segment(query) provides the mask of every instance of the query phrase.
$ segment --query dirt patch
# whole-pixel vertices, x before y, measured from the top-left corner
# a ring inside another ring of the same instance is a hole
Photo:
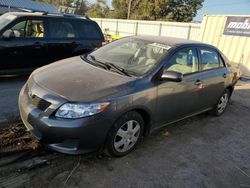
[[[17,124],[4,129],[0,130],[0,155],[6,154],[9,153],[13,153],[22,151],[33,150],[37,149],[40,146],[37,140],[33,138],[31,134],[28,132],[23,124]]]

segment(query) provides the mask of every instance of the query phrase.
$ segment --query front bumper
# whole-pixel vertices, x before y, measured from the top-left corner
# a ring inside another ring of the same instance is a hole
[[[21,118],[26,127],[32,134],[32,135],[50,148],[56,151],[69,154],[74,154],[85,153],[97,150],[103,147],[109,130],[111,126],[114,122],[110,114],[112,110],[112,105],[105,113],[101,113],[91,117],[76,119],[66,119],[56,118],[54,115],[55,111],[63,104],[67,101],[61,97],[49,94],[47,91],[37,85],[33,85],[30,89],[27,83],[22,89],[19,96],[19,106]],[[49,104],[48,107],[45,105],[40,105],[45,101]],[[34,98],[38,98],[41,102],[34,102]],[[29,92],[32,91],[32,94]]]

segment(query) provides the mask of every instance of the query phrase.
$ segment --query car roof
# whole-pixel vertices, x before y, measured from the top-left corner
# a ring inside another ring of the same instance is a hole
[[[91,20],[86,16],[79,15],[69,14],[58,14],[54,13],[40,12],[8,12],[10,13],[5,13],[7,14],[14,15],[18,17],[27,16],[32,16],[47,17],[68,18],[75,18],[80,19]]]
[[[166,45],[171,46],[171,47],[184,45],[191,44],[195,45],[211,47],[216,48],[208,44],[197,41],[191,40],[180,38],[171,37],[155,36],[141,35],[143,36],[134,36],[131,38],[135,38],[152,42],[155,42]]]

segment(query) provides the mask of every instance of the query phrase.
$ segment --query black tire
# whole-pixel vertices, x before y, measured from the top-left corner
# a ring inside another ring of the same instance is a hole
[[[108,135],[105,151],[108,155],[115,157],[121,157],[126,155],[132,151],[136,146],[137,145],[140,138],[142,137],[144,129],[144,121],[142,117],[139,113],[134,111],[131,111],[121,116],[116,122],[110,131]],[[134,130],[139,127],[140,127],[139,132],[135,133],[135,135],[132,130],[130,131],[133,132],[129,134],[134,134],[134,135],[132,136],[127,133],[125,137],[126,137],[125,139],[120,136],[119,135],[118,131],[124,131],[124,133],[129,131],[129,127],[128,122],[134,129]],[[130,149],[122,151],[117,151],[124,149],[128,142],[132,143],[126,147]],[[117,148],[119,144],[118,143],[122,141],[123,143],[125,140],[126,144],[120,146],[120,148]],[[137,140],[136,141],[132,139],[134,141],[132,141],[128,138],[127,137],[133,137],[133,138],[137,137],[138,136]],[[127,126],[127,131],[126,129]],[[116,146],[114,145],[117,144]]]
[[[226,89],[220,97],[217,102],[213,110],[211,111],[212,115],[216,116],[220,116],[226,111],[231,95],[230,91],[227,89]],[[220,109],[219,106],[222,102],[222,97],[224,97],[227,96],[227,101],[223,109]]]

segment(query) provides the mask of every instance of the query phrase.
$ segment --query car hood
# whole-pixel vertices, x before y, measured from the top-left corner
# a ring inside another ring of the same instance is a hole
[[[133,85],[136,78],[126,76],[122,75],[96,67],[82,60],[81,57],[75,57],[63,60],[62,60],[43,67],[38,69],[32,73],[31,78],[36,84],[52,93],[60,96],[70,101],[81,102],[91,102],[104,100],[109,99],[116,96],[124,95],[130,91]]]

